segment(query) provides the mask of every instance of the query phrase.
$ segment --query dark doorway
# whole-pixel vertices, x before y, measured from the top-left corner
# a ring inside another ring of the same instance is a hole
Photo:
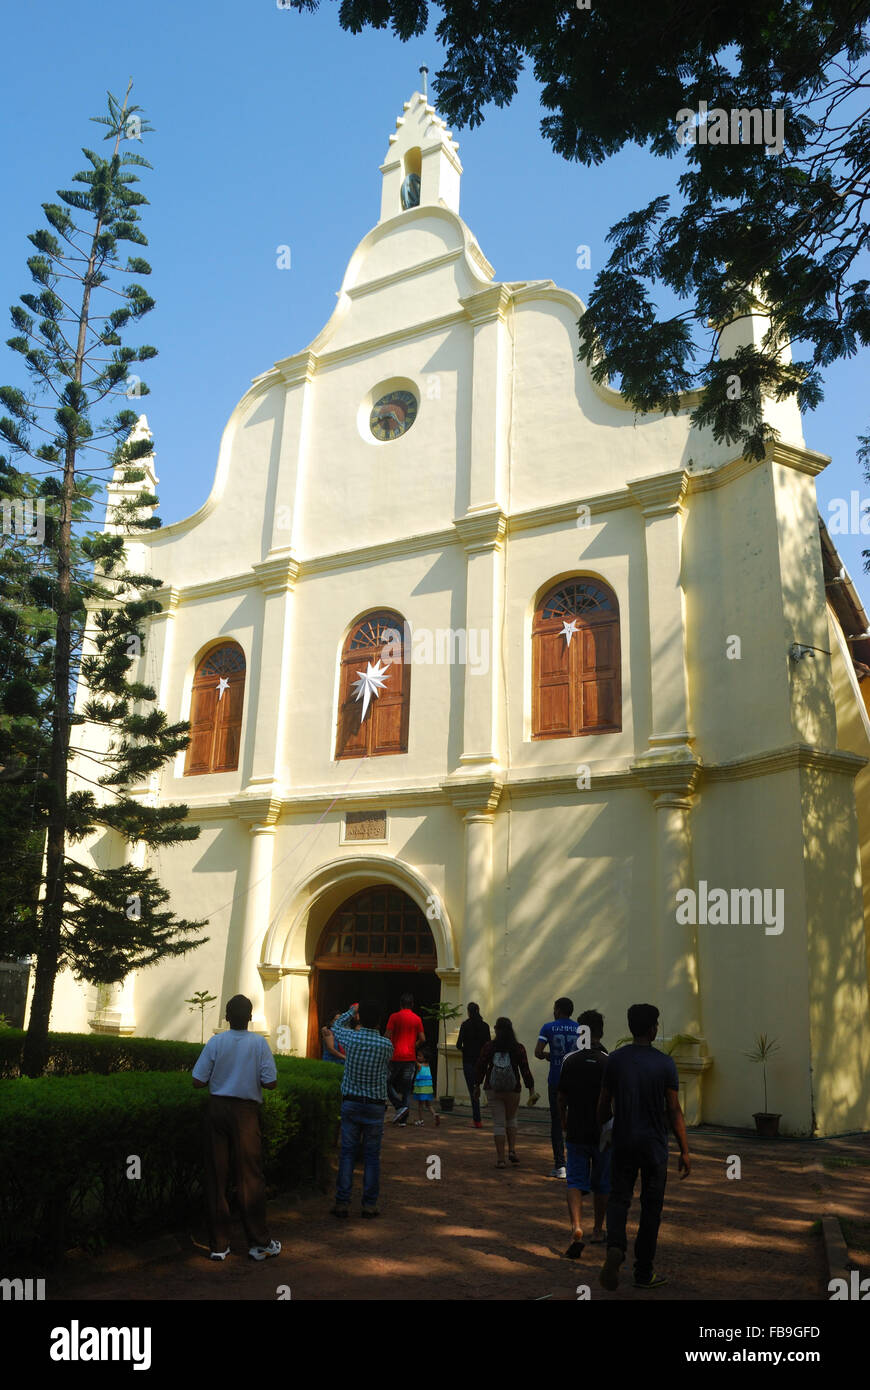
[[[430,1052],[430,1064],[435,1075],[436,1020],[427,1019],[420,1006],[432,1007],[439,1002],[441,982],[434,972],[410,972],[369,970],[323,970],[318,972],[318,1015],[323,1024],[329,1022],[336,1012],[345,1010],[363,998],[377,999],[381,1006],[380,1028],[382,1032],[390,1015],[398,1010],[400,996],[407,992],[414,996],[414,1011],[421,1014]]]
[[[382,1031],[390,1014],[398,1010],[402,993],[413,994],[415,1011],[422,1015],[434,1077],[436,1070],[437,1024],[423,1015],[421,1006],[430,1007],[440,1002],[440,981],[435,971],[437,962],[436,946],[427,918],[407,893],[391,885],[378,884],[354,893],[335,910],[321,933],[310,980],[308,1056],[321,1056],[320,1027],[361,999],[373,998],[381,1005],[380,1027]]]

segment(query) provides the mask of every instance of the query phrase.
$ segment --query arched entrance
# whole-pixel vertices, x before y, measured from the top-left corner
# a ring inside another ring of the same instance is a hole
[[[425,915],[409,895],[391,884],[369,886],[347,898],[331,916],[321,934],[311,972],[308,1042],[308,1056],[320,1057],[320,1026],[361,998],[375,998],[381,1003],[381,1028],[391,1013],[399,1008],[399,996],[406,992],[413,994],[417,1013],[421,1005],[432,1006],[440,1000],[441,982],[435,972],[437,963],[436,945]],[[424,1018],[424,1025],[434,1067],[437,1024]]]

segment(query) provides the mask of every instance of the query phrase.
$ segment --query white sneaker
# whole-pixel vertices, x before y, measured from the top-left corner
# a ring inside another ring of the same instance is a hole
[[[566,1169],[565,1165],[560,1167],[555,1167],[551,1170],[550,1177],[561,1179],[566,1179]]]
[[[280,1240],[271,1239],[269,1246],[257,1246],[249,1248],[249,1255],[253,1260],[262,1261],[270,1257],[274,1257],[280,1254],[282,1248]]]
[[[224,1261],[230,1253],[230,1247],[228,1246],[223,1252],[215,1251],[211,1251],[209,1258],[215,1261]]]

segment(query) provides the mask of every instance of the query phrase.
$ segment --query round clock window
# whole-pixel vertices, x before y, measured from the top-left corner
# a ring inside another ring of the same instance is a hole
[[[371,409],[369,420],[369,429],[376,439],[382,442],[389,442],[400,437],[410,429],[416,419],[418,408],[417,398],[411,391],[399,389],[388,392],[375,401]]]

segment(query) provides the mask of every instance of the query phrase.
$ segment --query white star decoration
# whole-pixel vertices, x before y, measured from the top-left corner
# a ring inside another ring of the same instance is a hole
[[[372,694],[377,696],[385,683],[389,670],[389,665],[381,666],[380,660],[373,666],[369,661],[366,672],[358,672],[359,679],[353,683],[356,693],[356,699],[363,699],[363,707],[361,717],[361,722],[365,718]]]
[[[228,689],[229,683],[228,678],[220,678],[218,686],[216,687],[218,691],[218,701],[220,701],[224,692]]]
[[[569,622],[564,620],[560,636],[561,635],[565,636],[568,647],[570,647],[571,637],[577,632],[577,625],[576,620],[572,620]]]

